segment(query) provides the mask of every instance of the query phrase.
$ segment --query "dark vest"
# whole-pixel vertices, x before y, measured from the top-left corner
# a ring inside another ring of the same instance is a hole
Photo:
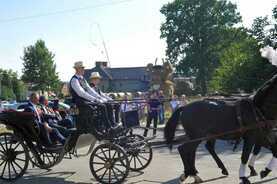
[[[72,83],[71,85],[72,79],[77,79],[79,82],[82,88],[86,91],[87,86],[84,84],[85,80],[83,80],[79,79],[75,74],[71,79],[69,83],[69,90],[71,94],[72,98],[72,103],[74,103],[78,105],[79,104],[83,102],[87,102],[89,100],[85,100],[87,99],[81,97],[76,93],[72,87]]]

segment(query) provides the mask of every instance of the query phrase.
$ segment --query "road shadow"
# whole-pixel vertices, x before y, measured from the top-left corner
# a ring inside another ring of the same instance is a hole
[[[16,181],[12,182],[14,184],[53,184],[92,184],[90,183],[79,182],[69,181],[65,180],[75,174],[75,172],[58,172],[50,173],[46,171],[41,173],[32,175],[32,174],[28,176],[24,176],[24,177]],[[11,184],[11,182],[3,182],[5,183],[0,183],[3,184]]]
[[[204,181],[200,183],[206,183],[219,180],[224,179],[228,176],[221,176],[220,177],[212,178],[213,179],[202,180]],[[162,184],[174,184],[179,183],[179,177],[165,182],[162,182]],[[192,183],[188,183],[188,184],[192,184],[195,182],[190,182]]]
[[[267,183],[272,181],[277,180],[277,177],[273,177],[275,178],[272,178],[265,180],[252,183],[253,184],[260,184]]]

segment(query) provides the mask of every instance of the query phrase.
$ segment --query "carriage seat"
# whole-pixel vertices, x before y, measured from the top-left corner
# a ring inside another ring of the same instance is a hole
[[[11,109],[7,110],[6,110],[1,113],[1,122],[6,125],[7,129],[11,129],[12,130],[17,131],[20,133],[28,135],[29,138],[32,139],[36,139],[40,136],[38,135],[39,131],[38,129],[35,125],[37,124],[35,123],[34,122],[34,115],[33,113],[20,111],[14,110],[9,110]]]

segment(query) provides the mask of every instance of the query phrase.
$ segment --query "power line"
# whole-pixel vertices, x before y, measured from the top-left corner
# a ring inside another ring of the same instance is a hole
[[[71,9],[62,10],[51,12],[41,14],[26,16],[18,17],[7,19],[0,20],[0,24],[5,23],[11,22],[15,22],[25,20],[38,18],[50,16],[62,14],[64,14],[76,12],[82,11],[90,9],[98,8],[106,6],[108,6],[125,3],[128,2],[133,1],[135,0],[122,0],[120,1],[112,2],[101,4],[89,6],[77,8]]]

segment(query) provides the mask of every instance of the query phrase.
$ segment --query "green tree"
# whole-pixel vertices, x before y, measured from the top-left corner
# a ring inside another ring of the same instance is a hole
[[[234,42],[227,47],[222,53],[220,60],[220,66],[215,71],[212,79],[209,84],[209,91],[217,91],[225,93],[229,93],[238,92],[242,90],[249,93],[256,89],[263,83],[267,80],[276,72],[276,68],[270,64],[267,60],[261,57],[259,51],[260,47],[257,40],[251,36],[245,34],[245,38],[238,42]]]
[[[10,70],[4,70],[0,69],[0,92],[0,98],[6,100],[22,100],[26,99],[27,94],[27,90],[25,85],[22,81],[18,79],[18,74]]]
[[[268,16],[262,17],[257,17],[254,21],[251,28],[250,32],[259,42],[260,46],[264,46],[269,45],[274,47],[277,48],[277,5],[272,11],[272,19],[269,19]]]
[[[209,81],[214,70],[219,65],[218,53],[219,53],[217,45],[222,42],[222,34],[223,34],[234,25],[241,21],[241,17],[237,10],[236,5],[225,0],[176,0],[163,6],[160,12],[165,16],[166,20],[161,26],[161,38],[166,39],[167,45],[166,55],[168,60],[175,65],[178,72],[188,76],[196,76],[196,86],[203,95],[207,92],[207,82]]]
[[[46,43],[42,40],[38,40],[34,45],[29,46],[24,49],[24,54],[23,58],[22,58],[24,62],[23,65],[24,66],[23,71],[22,80],[27,83],[28,83],[31,89],[32,90],[50,91],[49,90],[55,91],[59,85],[59,81],[58,74],[56,71],[56,66],[54,60],[54,54],[50,51],[48,49],[45,44]]]

